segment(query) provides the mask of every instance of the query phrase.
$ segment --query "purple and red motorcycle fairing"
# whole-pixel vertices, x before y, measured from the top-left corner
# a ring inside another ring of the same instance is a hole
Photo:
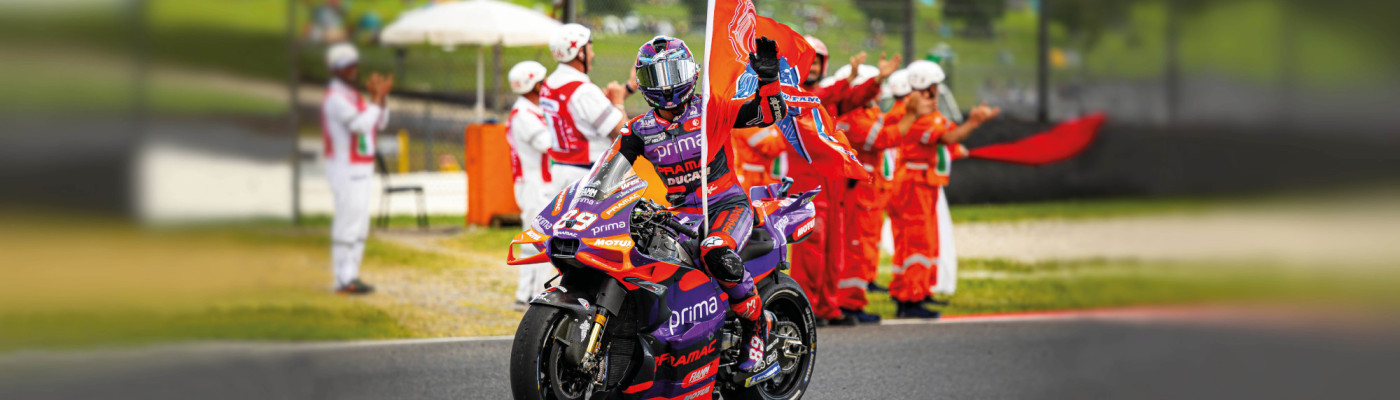
[[[608,398],[635,399],[709,399],[721,392],[725,398],[796,399],[805,391],[815,360],[815,319],[803,291],[785,274],[789,245],[811,234],[815,215],[811,200],[818,190],[788,197],[785,183],[751,188],[749,197],[756,216],[751,237],[738,249],[773,321],[763,368],[748,374],[735,367],[742,360],[738,318],[731,313],[726,293],[699,266],[695,228],[701,221],[689,221],[643,197],[647,185],[623,158],[611,152],[582,180],[563,191],[512,242],[507,262],[514,265],[550,262],[562,273],[558,283],[534,298],[517,332],[511,360],[511,385],[516,398],[543,399]],[[518,246],[526,246],[540,253],[517,258]]]

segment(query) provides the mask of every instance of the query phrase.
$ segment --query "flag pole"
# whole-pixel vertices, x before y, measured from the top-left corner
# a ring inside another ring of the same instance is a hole
[[[712,133],[708,131],[709,126],[708,122],[709,116],[707,108],[712,95],[711,84],[711,70],[710,57],[713,52],[713,31],[715,27],[714,14],[716,0],[709,0],[707,8],[704,65],[702,69],[704,72],[701,121],[701,189],[702,214],[700,218],[701,227],[698,231],[702,236],[708,236],[708,197],[709,193],[708,176],[708,135]]]

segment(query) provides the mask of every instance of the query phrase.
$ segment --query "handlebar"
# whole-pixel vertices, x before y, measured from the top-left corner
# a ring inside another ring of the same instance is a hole
[[[678,232],[687,236],[694,239],[699,239],[700,237],[699,233],[693,230],[677,221],[673,219],[668,218],[666,221],[666,226],[671,228]]]

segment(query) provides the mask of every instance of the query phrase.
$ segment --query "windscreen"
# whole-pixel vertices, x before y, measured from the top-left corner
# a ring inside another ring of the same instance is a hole
[[[600,201],[610,196],[622,188],[630,188],[643,183],[623,156],[618,155],[616,151],[608,151],[603,160],[599,162],[585,179],[578,193],[578,197],[588,198],[594,200]]]

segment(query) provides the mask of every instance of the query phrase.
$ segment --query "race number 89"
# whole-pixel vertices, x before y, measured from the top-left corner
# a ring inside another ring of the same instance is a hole
[[[577,210],[570,210],[560,217],[558,221],[553,226],[554,230],[563,229],[567,229],[577,231],[581,231],[587,228],[597,221],[599,215],[588,212],[580,212]]]

